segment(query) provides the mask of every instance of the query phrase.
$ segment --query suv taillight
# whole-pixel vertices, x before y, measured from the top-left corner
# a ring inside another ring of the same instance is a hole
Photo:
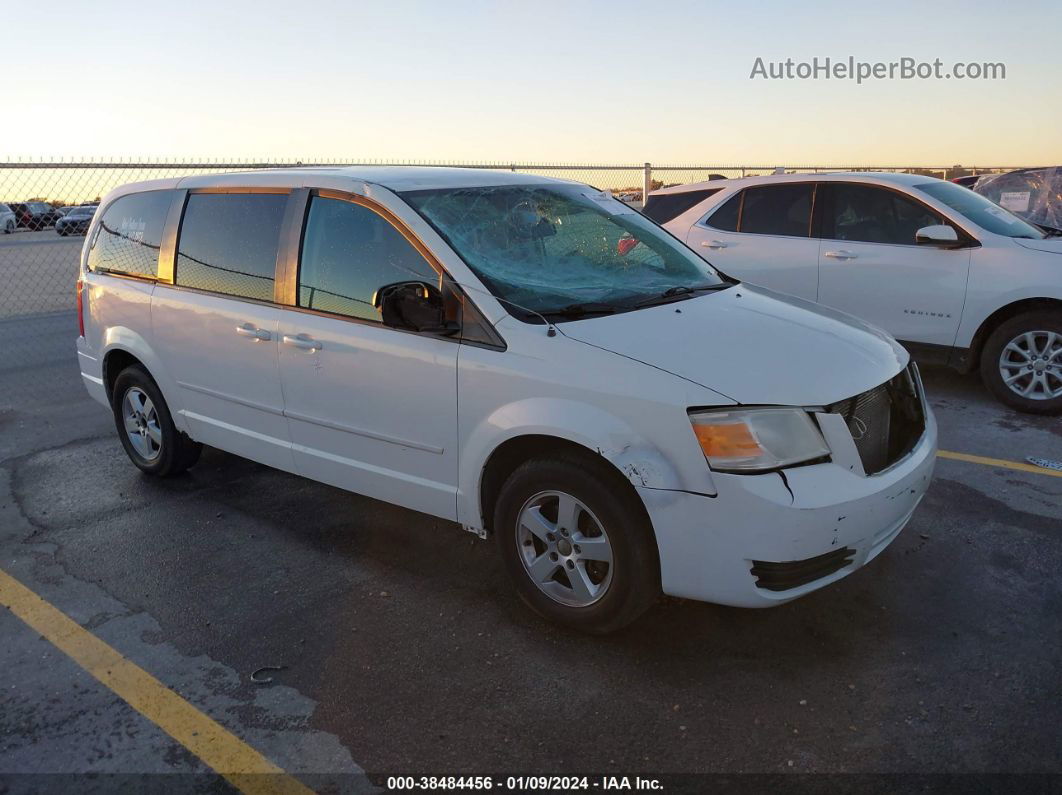
[[[85,331],[83,309],[83,296],[84,284],[83,280],[79,278],[76,284],[76,292],[79,335],[81,337],[85,337]]]

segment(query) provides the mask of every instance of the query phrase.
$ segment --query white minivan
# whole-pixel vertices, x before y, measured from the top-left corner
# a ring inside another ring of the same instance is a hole
[[[982,380],[999,400],[1017,410],[1039,414],[1062,414],[1062,232],[1033,225],[961,185],[914,173],[842,173],[778,175],[709,181],[666,188],[649,195],[644,212],[731,276],[847,311],[892,333],[922,361],[946,364],[964,372],[979,370]]]
[[[275,170],[174,179],[123,186],[105,198],[86,237],[78,286],[80,368],[90,395],[112,409],[119,437],[134,465],[151,474],[172,475],[193,466],[203,443],[322,482],[456,522],[482,537],[493,535],[520,595],[543,616],[587,631],[608,632],[631,622],[663,593],[739,606],[779,605],[841,578],[875,558],[906,525],[931,480],[937,431],[915,365],[891,337],[847,315],[734,281],[624,203],[583,184],[488,170],[378,167]]]

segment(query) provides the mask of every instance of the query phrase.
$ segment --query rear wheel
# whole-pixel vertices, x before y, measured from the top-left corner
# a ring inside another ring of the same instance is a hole
[[[508,572],[521,598],[543,617],[576,629],[597,634],[612,633],[633,621],[651,606],[660,593],[659,564],[650,524],[641,503],[628,484],[605,465],[589,457],[563,455],[533,459],[520,466],[503,485],[496,503],[493,528]]]
[[[1062,414],[1062,313],[1043,311],[1028,313],[1009,320],[999,326],[989,337],[982,352],[980,366],[982,378],[994,395],[1005,404],[1022,412],[1038,414]]]
[[[119,437],[131,461],[144,472],[163,477],[183,472],[197,462],[202,446],[183,434],[174,426],[170,412],[156,384],[141,366],[131,365],[121,372],[116,379],[112,395],[112,408]]]

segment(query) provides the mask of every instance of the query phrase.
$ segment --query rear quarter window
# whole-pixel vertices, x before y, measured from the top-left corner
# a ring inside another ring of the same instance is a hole
[[[131,194],[118,198],[108,206],[100,220],[91,243],[88,261],[88,270],[151,278],[157,278],[159,253],[164,228],[172,197],[172,191],[164,190]]]

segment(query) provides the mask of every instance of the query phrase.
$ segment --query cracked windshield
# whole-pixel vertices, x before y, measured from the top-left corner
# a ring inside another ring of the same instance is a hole
[[[635,211],[605,193],[580,185],[522,185],[404,192],[403,197],[437,229],[492,292],[519,316],[520,310],[568,319],[624,311],[728,285],[711,266]]]

